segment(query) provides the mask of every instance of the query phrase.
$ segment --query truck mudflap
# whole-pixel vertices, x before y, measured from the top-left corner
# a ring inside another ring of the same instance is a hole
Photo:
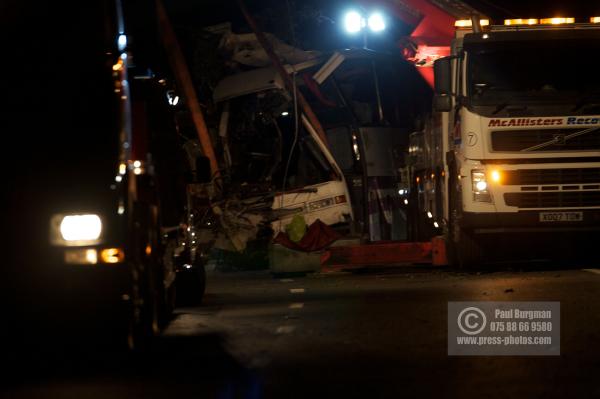
[[[461,226],[465,228],[469,229],[478,234],[512,232],[573,232],[600,231],[600,209],[587,210],[575,209],[553,209],[549,210],[523,211],[512,213],[481,213],[463,212],[461,220]]]

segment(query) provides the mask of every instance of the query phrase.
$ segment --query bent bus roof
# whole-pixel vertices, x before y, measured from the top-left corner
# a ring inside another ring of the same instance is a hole
[[[216,103],[222,102],[230,99],[250,94],[272,89],[284,89],[285,85],[277,70],[273,67],[263,67],[239,73],[223,78],[217,85],[213,93],[213,98]],[[364,49],[349,49],[337,51],[325,57],[320,57],[297,64],[293,65],[283,65],[288,73],[297,72],[313,67],[327,61],[331,58],[336,56],[342,55],[344,59],[393,57],[393,55]]]

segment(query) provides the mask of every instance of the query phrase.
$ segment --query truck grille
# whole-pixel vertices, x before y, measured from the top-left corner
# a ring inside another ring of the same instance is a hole
[[[600,168],[567,168],[563,169],[524,169],[508,171],[503,172],[502,184],[507,185],[533,185],[556,184],[600,183]]]
[[[504,193],[504,199],[507,206],[515,206],[521,208],[550,208],[573,207],[591,207],[600,206],[600,191],[592,191],[586,192],[576,191],[576,192],[526,193]]]
[[[565,140],[564,137],[577,132],[577,129],[535,129],[529,130],[495,131],[491,133],[492,151],[520,151],[541,144],[548,142],[558,137],[559,142],[530,152],[532,152],[595,150],[600,149],[600,129]]]

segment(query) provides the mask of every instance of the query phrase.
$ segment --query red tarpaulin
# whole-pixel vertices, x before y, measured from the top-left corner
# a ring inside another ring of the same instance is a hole
[[[305,234],[298,243],[291,241],[286,233],[280,232],[275,238],[273,242],[294,250],[309,252],[318,251],[327,247],[342,236],[329,226],[318,219],[310,225]]]

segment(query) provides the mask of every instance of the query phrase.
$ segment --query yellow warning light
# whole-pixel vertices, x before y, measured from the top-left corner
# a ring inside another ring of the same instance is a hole
[[[112,264],[123,262],[125,255],[124,257],[124,252],[119,248],[108,248],[101,251],[100,256],[101,260],[105,263]]]
[[[123,62],[120,58],[112,67],[113,71],[118,71],[122,68],[123,64]]]
[[[458,28],[468,28],[472,27],[472,22],[469,18],[464,20],[457,20],[455,23],[455,27]],[[490,19],[481,19],[480,21],[480,25],[483,26],[489,26],[490,21],[488,20]]]
[[[550,24],[554,25],[567,24],[573,23],[575,22],[575,18],[571,18],[571,17],[567,18],[563,17],[556,17],[552,18],[549,18],[541,19],[541,24]]]
[[[493,170],[490,175],[492,181],[498,183],[501,181],[501,176],[502,178],[500,171],[496,170]]]
[[[591,17],[590,20],[591,23],[600,23],[600,17]]]
[[[504,21],[504,25],[534,25],[539,23],[539,19],[524,19],[518,18],[520,19],[505,19]]]

